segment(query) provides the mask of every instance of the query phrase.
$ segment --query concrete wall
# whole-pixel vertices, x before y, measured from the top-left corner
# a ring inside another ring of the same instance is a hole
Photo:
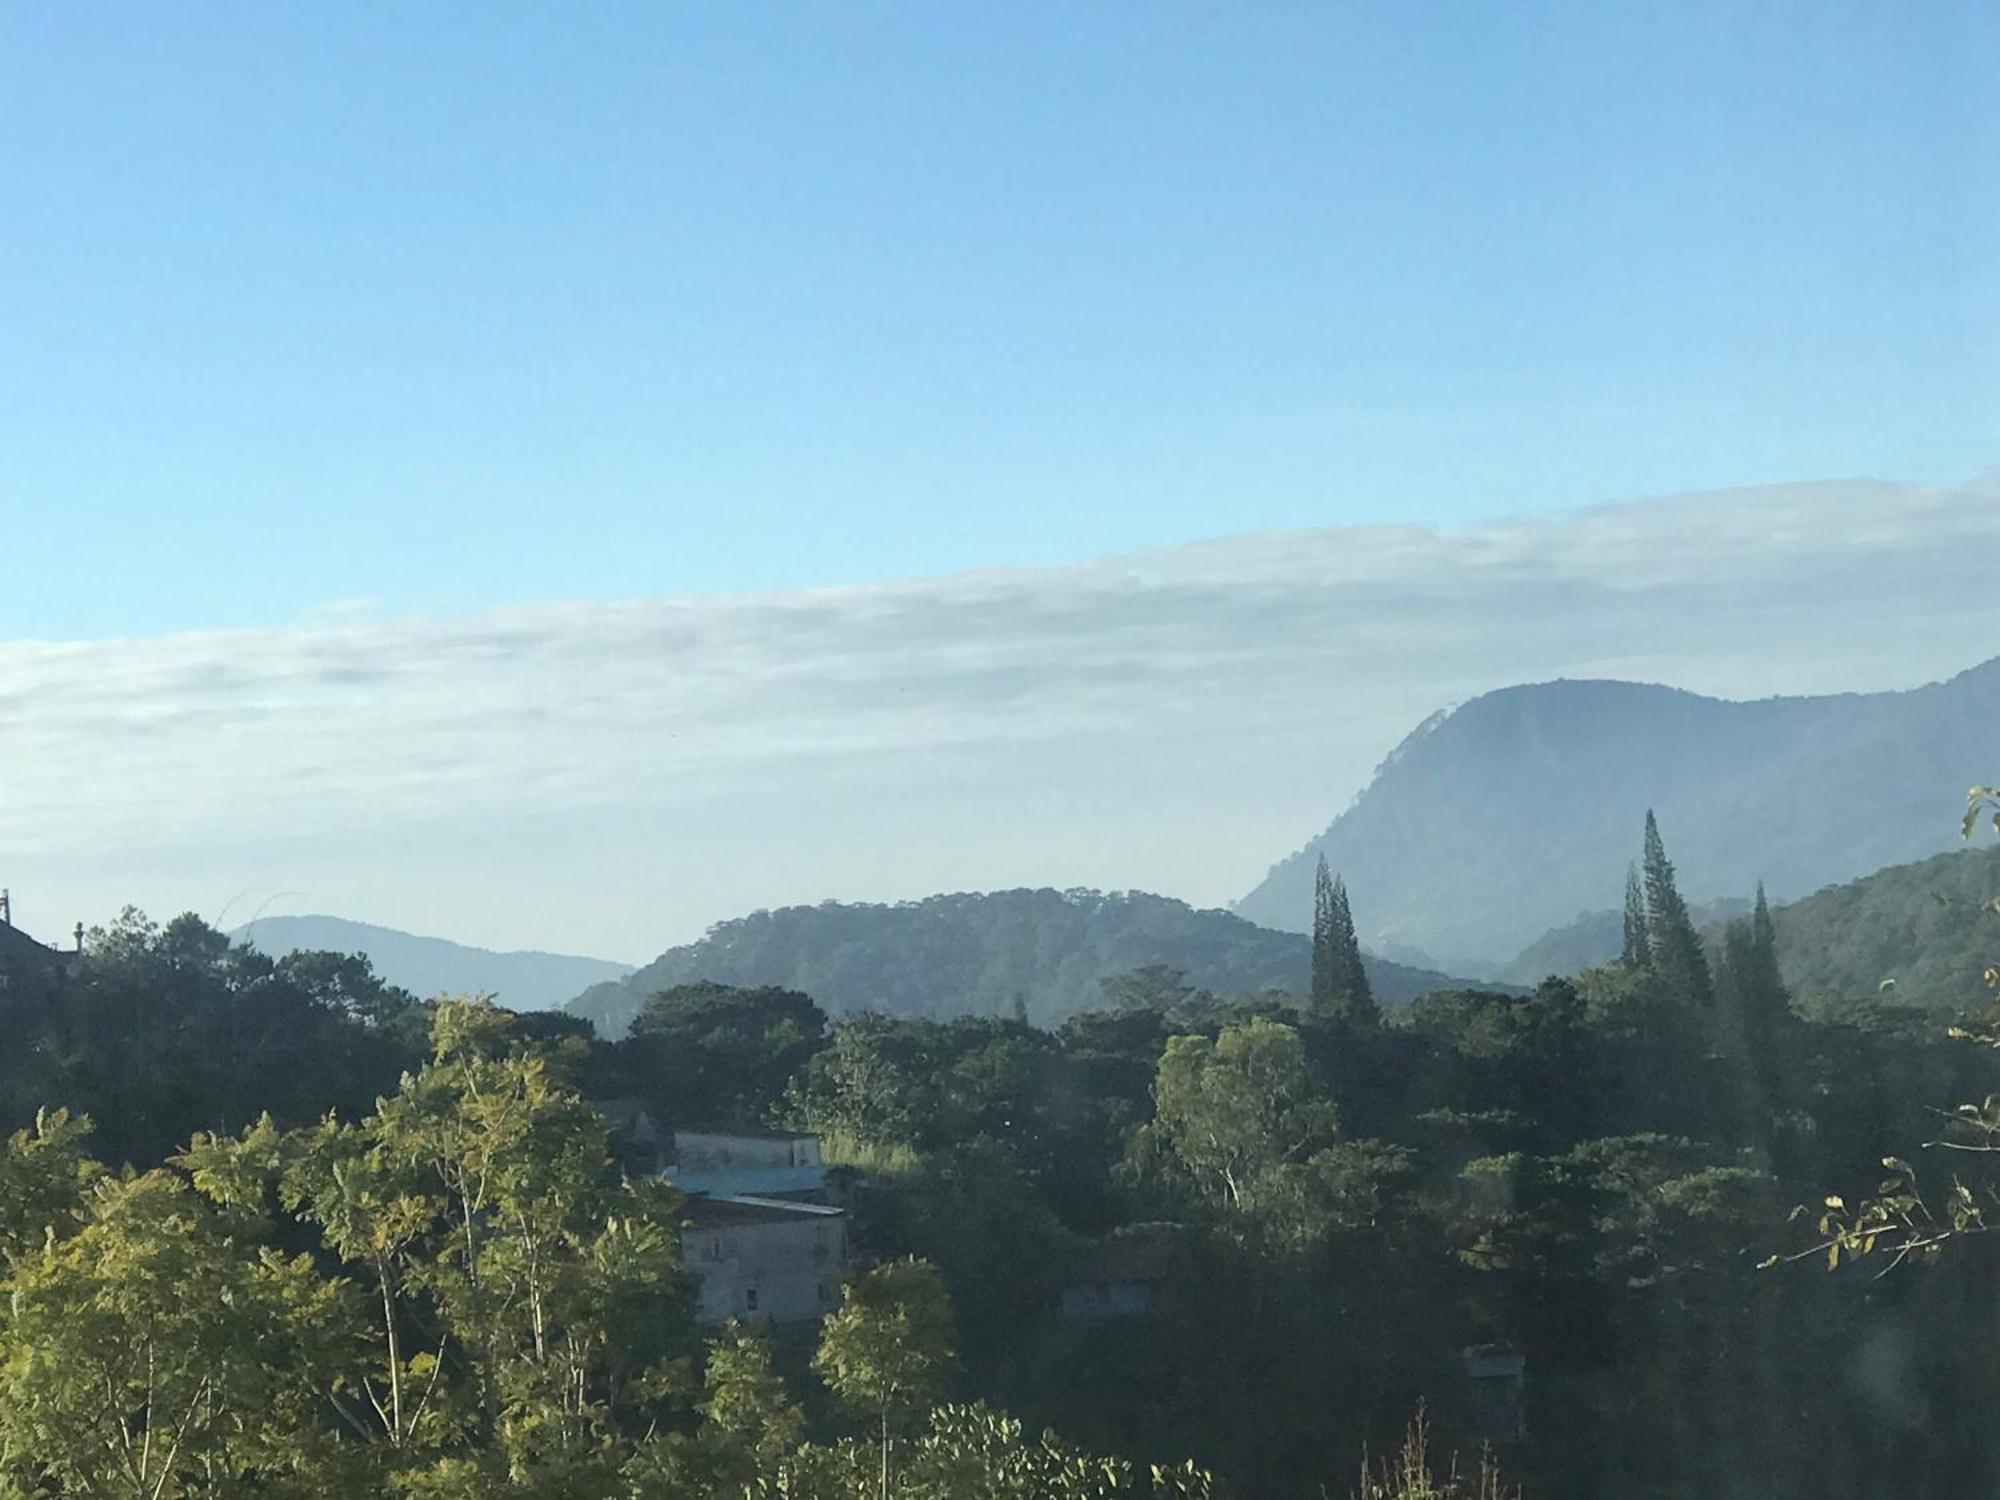
[[[699,1280],[696,1320],[713,1326],[731,1318],[785,1322],[804,1321],[820,1317],[838,1305],[842,1278],[848,1262],[845,1214],[833,1212],[689,1228],[683,1232],[683,1263]]]

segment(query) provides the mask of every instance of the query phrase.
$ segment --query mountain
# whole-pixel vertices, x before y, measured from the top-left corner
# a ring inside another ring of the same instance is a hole
[[[441,994],[490,994],[513,1010],[556,1008],[581,988],[632,973],[632,965],[592,958],[531,951],[497,952],[324,915],[265,917],[228,934],[235,943],[249,944],[274,957],[302,949],[365,954],[381,977],[423,998]]]
[[[1644,813],[1655,808],[1684,893],[1695,900],[1741,895],[1762,878],[1776,901],[1943,850],[1955,840],[1965,787],[2000,773],[2000,658],[1943,682],[1903,692],[1727,701],[1661,686],[1612,681],[1557,681],[1494,691],[1426,721],[1389,756],[1366,789],[1322,834],[1279,864],[1234,909],[1253,922],[1294,931],[1309,926],[1313,867],[1321,853],[1346,879],[1360,936],[1371,949],[1419,950],[1449,968],[1488,969],[1575,915],[1617,904],[1628,865],[1639,853]]]
[[[1301,935],[1264,929],[1228,912],[1195,909],[1180,901],[1149,894],[1020,889],[993,893],[941,895],[894,905],[828,903],[766,911],[719,924],[698,942],[674,948],[622,980],[595,985],[569,1003],[569,1012],[589,1018],[607,1038],[622,1035],[647,996],[670,986],[701,980],[747,986],[772,985],[804,991],[834,1014],[877,1008],[902,1016],[1011,1015],[1020,1004],[1035,1023],[1049,1026],[1101,1003],[1099,980],[1145,965],[1160,964],[1181,969],[1190,984],[1225,995],[1276,988],[1303,992],[1310,967],[1310,941]],[[1378,999],[1390,1005],[1429,990],[1463,984],[1446,975],[1370,958],[1366,965]]]
[[[1888,868],[1773,910],[1782,969],[1795,997],[1808,1004],[1825,999],[1875,999],[1887,996],[1904,1004],[1948,1011],[1975,1009],[1992,998],[1982,975],[2000,962],[2000,916],[1988,905],[2000,897],[2000,845],[1943,854],[1922,862]]]

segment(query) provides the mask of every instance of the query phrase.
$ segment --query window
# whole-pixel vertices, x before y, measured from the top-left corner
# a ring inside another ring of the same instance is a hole
[[[759,1301],[758,1289],[751,1287],[744,1290],[745,1311],[754,1313],[758,1311]]]

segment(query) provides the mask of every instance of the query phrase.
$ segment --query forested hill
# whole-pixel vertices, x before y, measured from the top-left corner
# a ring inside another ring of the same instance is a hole
[[[622,1035],[647,995],[698,979],[745,986],[772,985],[804,991],[834,1014],[876,1008],[907,1018],[1015,1014],[1017,997],[1032,1021],[1048,1026],[1101,1004],[1101,979],[1155,963],[1184,971],[1187,984],[1223,995],[1306,988],[1310,945],[1304,936],[1264,929],[1227,912],[1195,909],[1180,901],[1148,894],[1020,889],[995,893],[942,895],[895,905],[829,903],[761,912],[717,925],[701,941],[674,948],[620,981],[596,985],[569,1003],[569,1012],[589,1018],[606,1038]],[[1462,981],[1370,957],[1366,965],[1378,999],[1391,1004]]]
[[[274,959],[299,950],[365,954],[379,977],[420,997],[489,994],[513,1010],[554,1009],[585,986],[630,974],[631,965],[596,958],[532,951],[497,952],[327,915],[264,917],[229,934],[232,943],[250,943]]]
[[[1988,905],[2000,897],[2000,846],[1947,853],[1922,862],[1885,869],[1859,881],[1832,887],[1774,911],[1781,963],[1787,983],[1800,1001],[1884,998],[1905,1004],[1955,1012],[1978,1008],[1992,999],[1983,973],[2000,964],[2000,918]]]
[[[1427,722],[1391,755],[1356,802],[1238,903],[1240,914],[1263,925],[1302,931],[1309,924],[1313,867],[1320,853],[1347,880],[1361,941],[1382,951],[1416,951],[1445,966],[1496,965],[1578,913],[1616,906],[1647,808],[1655,808],[1689,898],[1741,896],[1761,878],[1779,902],[1940,851],[1954,841],[1963,788],[1989,778],[2000,727],[2000,658],[1941,683],[1897,693],[1729,702],[1664,687],[1612,681],[1563,681],[1494,691]]]

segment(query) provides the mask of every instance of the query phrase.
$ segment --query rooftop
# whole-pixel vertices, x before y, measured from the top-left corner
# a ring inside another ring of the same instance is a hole
[[[751,1196],[715,1197],[697,1196],[689,1199],[682,1209],[682,1217],[689,1227],[700,1229],[759,1223],[794,1223],[816,1218],[841,1217],[843,1210],[830,1206]]]
[[[56,951],[33,939],[20,929],[8,923],[0,923],[0,963],[47,965],[61,957]]]

